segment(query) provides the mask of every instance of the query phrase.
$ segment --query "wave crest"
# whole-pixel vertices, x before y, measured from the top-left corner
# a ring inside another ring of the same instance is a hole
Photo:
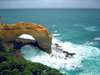
[[[39,51],[33,47],[26,46],[26,47],[21,50],[23,52],[24,56],[24,57],[33,62],[36,62],[41,63],[48,66],[59,70],[60,72],[65,73],[66,73],[66,69],[67,71],[70,70],[79,69],[83,69],[84,66],[82,62],[85,58],[87,61],[89,57],[94,58],[92,57],[96,57],[100,55],[100,49],[96,48],[96,47],[81,45],[74,44],[70,42],[62,42],[54,38],[53,40],[52,38],[52,53],[50,55],[45,52],[41,52],[43,51],[36,52]],[[64,49],[62,50],[67,51],[71,53],[76,53],[76,55],[74,55],[74,58],[69,58],[65,59],[65,54],[64,54],[60,51],[53,49],[55,46],[54,44],[57,43],[60,47],[61,45],[61,49]],[[28,51],[30,50],[35,50],[33,51]]]
[[[94,40],[100,40],[100,37],[95,37]]]
[[[90,31],[99,31],[97,27],[93,26],[89,27],[86,27],[85,30]]]

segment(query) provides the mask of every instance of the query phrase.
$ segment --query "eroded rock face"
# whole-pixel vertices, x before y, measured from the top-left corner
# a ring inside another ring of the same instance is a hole
[[[17,39],[18,37],[19,36],[23,34],[28,34],[34,37],[36,40],[40,48],[48,53],[51,53],[51,44],[52,36],[49,31],[48,28],[44,27],[42,27],[42,26],[38,24],[34,24],[29,22],[27,23],[19,22],[15,24],[10,25],[8,24],[2,26],[1,20],[1,16],[0,19],[0,36],[7,40],[8,41],[12,41]]]

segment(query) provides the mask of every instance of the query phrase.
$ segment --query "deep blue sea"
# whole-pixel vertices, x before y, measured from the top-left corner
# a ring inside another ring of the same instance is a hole
[[[33,62],[38,62],[51,67],[57,69],[62,73],[63,73],[67,75],[100,75],[100,9],[7,9],[3,10],[0,10],[0,14],[2,18],[2,24],[11,24],[19,22],[28,22],[37,23],[43,26],[43,27],[47,27],[52,35],[53,35],[52,43],[58,43],[65,51],[77,53],[76,54],[74,57],[74,58],[63,59],[63,53],[57,52],[52,49],[52,54],[56,56],[61,56],[62,58],[62,59],[57,57],[52,57],[51,59],[50,55],[44,52],[41,52],[39,49],[29,45],[25,45],[25,46],[21,48],[21,52],[24,54],[24,58]]]

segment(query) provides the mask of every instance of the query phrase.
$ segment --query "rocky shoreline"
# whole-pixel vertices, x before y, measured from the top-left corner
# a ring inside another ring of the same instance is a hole
[[[29,45],[35,46],[39,48],[41,50],[48,53],[49,55],[52,51],[51,48],[52,42],[52,36],[48,29],[49,28],[43,27],[42,26],[38,24],[34,24],[29,22],[27,23],[19,22],[11,25],[7,24],[6,25],[2,25],[1,16],[0,17],[0,37],[3,37],[3,41],[2,42],[4,46],[5,44],[6,48],[9,48],[18,50],[17,54],[16,52],[15,54],[15,58],[18,59],[24,59],[23,56],[23,55],[20,51],[21,47],[23,47],[23,46],[28,44]],[[58,52],[60,51],[61,53],[65,54],[65,59],[67,59],[69,57],[73,57],[73,55],[77,54],[75,53],[70,53],[66,51],[63,50],[59,45],[60,44],[55,43],[54,46],[56,47],[52,47],[52,49],[53,49]],[[19,38],[17,38],[23,34],[28,34],[34,37],[35,39],[36,40],[25,39]],[[51,57],[53,56],[52,54]]]

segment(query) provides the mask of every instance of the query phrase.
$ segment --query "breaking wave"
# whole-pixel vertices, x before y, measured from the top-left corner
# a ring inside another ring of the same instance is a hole
[[[85,30],[90,31],[99,31],[97,27],[93,26],[89,27],[86,27]]]
[[[51,34],[54,36],[58,36],[62,34],[60,34]]]
[[[54,28],[56,25],[51,26]]]
[[[95,37],[94,40],[100,40],[100,37]]]
[[[88,41],[83,45],[92,46],[96,44],[93,42],[88,42]]]
[[[33,62],[43,63],[41,64],[43,64],[59,70],[62,74],[63,73],[67,74],[67,71],[72,70],[78,69],[82,69],[84,65],[83,64],[82,62],[83,60],[88,58],[89,57],[96,57],[100,55],[100,51],[99,48],[94,47],[90,46],[80,45],[74,44],[70,42],[62,42],[54,38],[52,41],[52,47],[51,45],[52,49],[52,53],[50,55],[45,52],[40,51],[39,49],[32,46],[27,45],[21,48],[21,52],[24,54],[24,58]],[[65,54],[63,53],[62,52],[62,51],[54,49],[55,48],[56,48],[54,44],[58,44],[62,50],[67,51],[71,53],[75,53],[77,54],[70,58],[69,56],[66,60],[65,58]]]

